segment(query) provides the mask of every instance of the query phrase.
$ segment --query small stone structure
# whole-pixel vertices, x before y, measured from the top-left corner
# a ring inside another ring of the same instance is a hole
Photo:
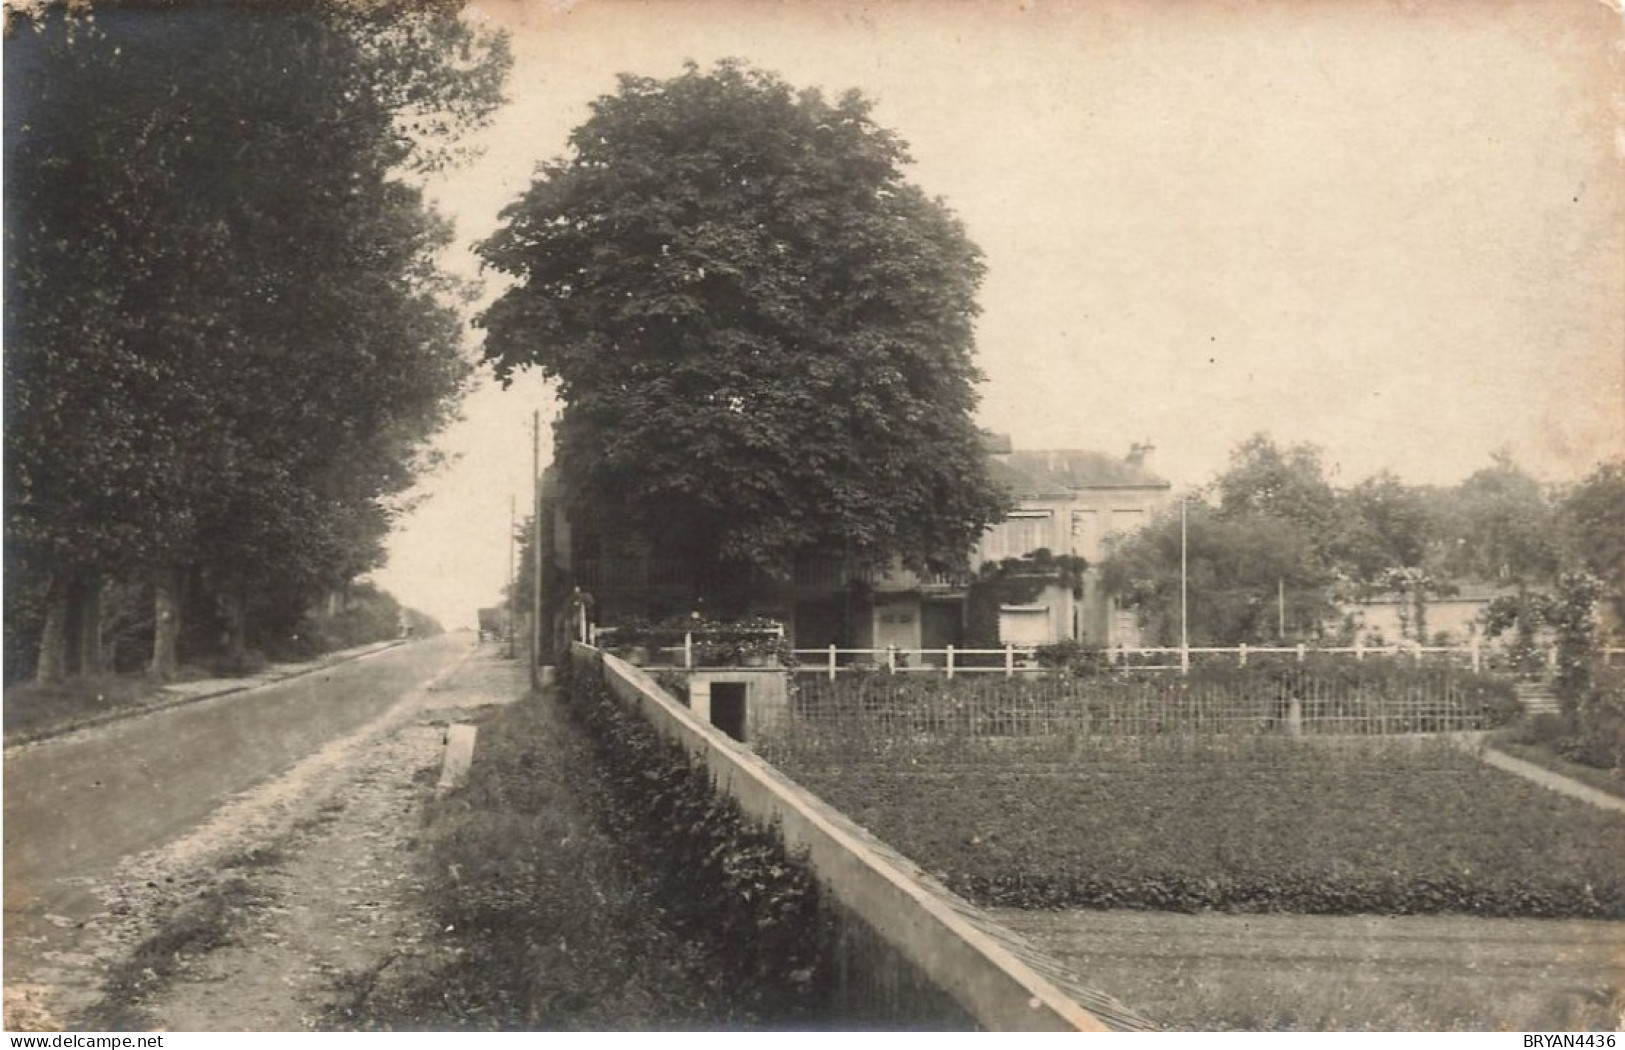
[[[445,749],[441,774],[436,791],[440,795],[466,782],[472,763],[478,727],[470,724],[452,724],[447,727],[445,738]]]
[[[776,668],[728,668],[695,670],[688,674],[689,706],[697,717],[721,729],[736,740],[749,743],[783,726],[788,721],[789,672]]]

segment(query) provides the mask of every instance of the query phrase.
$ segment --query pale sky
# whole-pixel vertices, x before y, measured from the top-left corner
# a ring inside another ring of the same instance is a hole
[[[987,257],[977,352],[986,376],[979,422],[1026,448],[1086,448],[1124,454],[1135,440],[1155,443],[1154,467],[1180,488],[1207,481],[1251,432],[1321,445],[1341,485],[1389,468],[1409,482],[1455,483],[1503,449],[1549,481],[1573,481],[1597,461],[1625,454],[1625,55],[1620,14],[1596,0],[1236,3],[1160,0],[1090,3],[679,2],[480,0],[473,13],[512,32],[516,59],[507,107],[481,141],[486,155],[433,190],[467,245],[488,234],[540,161],[561,155],[592,98],[613,91],[617,72],[673,77],[685,61],[737,57],[832,96],[856,86],[877,103],[874,117],[912,145],[911,179],[952,206]],[[495,599],[507,573],[509,497],[526,513],[530,502],[530,411],[557,411],[539,382],[523,379],[509,392],[477,391],[441,444],[462,458],[423,487],[430,499],[401,526],[379,581],[404,601],[458,627]]]

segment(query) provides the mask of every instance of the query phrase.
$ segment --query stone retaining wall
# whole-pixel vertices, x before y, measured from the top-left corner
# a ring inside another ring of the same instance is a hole
[[[1148,1022],[1108,996],[1077,987],[1059,966],[945,888],[908,861],[667,694],[640,669],[578,642],[571,651],[578,660],[600,661],[606,681],[617,697],[709,770],[719,790],[729,794],[749,818],[777,827],[790,851],[804,853],[823,886],[843,910],[843,997],[864,1017],[903,1026],[978,1028],[1000,1031],[1095,1031],[1151,1028]]]

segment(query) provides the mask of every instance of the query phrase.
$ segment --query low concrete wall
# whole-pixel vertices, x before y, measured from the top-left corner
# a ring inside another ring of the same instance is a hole
[[[804,852],[823,886],[864,927],[905,961],[931,987],[913,992],[934,992],[957,1006],[972,1025],[995,1031],[1096,1031],[1151,1026],[1104,995],[1097,998],[1116,1013],[1111,1026],[1068,996],[1055,983],[1018,957],[1017,938],[930,879],[925,873],[669,696],[640,669],[578,642],[572,651],[584,663],[601,660],[606,682],[617,697],[709,769],[718,787],[734,798],[748,818],[777,827],[790,851]],[[879,984],[911,983],[894,971],[873,976]]]

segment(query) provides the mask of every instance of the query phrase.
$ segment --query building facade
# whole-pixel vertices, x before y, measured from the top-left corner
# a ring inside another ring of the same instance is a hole
[[[999,609],[999,641],[1019,645],[1046,644],[1069,639],[1093,646],[1138,645],[1139,627],[1133,612],[1119,609],[1101,586],[1099,566],[1114,541],[1142,528],[1171,501],[1171,484],[1148,469],[1149,445],[1135,445],[1124,459],[1086,450],[1014,451],[994,453],[995,476],[1015,497],[1015,506],[1004,521],[988,530],[980,543],[977,560],[981,565],[1029,556],[1039,550],[1082,558],[1087,565],[1080,586],[1047,585],[1033,601]]]
[[[1012,451],[1006,439],[989,442],[992,476],[1009,490],[1015,505],[1005,520],[987,529],[971,558],[972,569],[1045,550],[1080,557],[1089,564],[1078,587],[1045,583],[1031,601],[998,609],[998,644],[1035,645],[1071,639],[1098,646],[1136,643],[1139,635],[1133,614],[1118,611],[1100,586],[1098,566],[1114,538],[1140,528],[1169,501],[1170,485],[1146,467],[1147,446],[1135,446],[1125,459],[1083,450]],[[888,572],[856,572],[827,558],[800,564],[789,581],[764,580],[752,588],[751,613],[784,621],[796,649],[935,650],[966,646],[971,578],[925,577],[895,565]],[[672,612],[697,586],[680,565],[667,565],[642,544],[608,549],[574,522],[551,469],[544,477],[543,501],[550,528],[552,568],[593,596],[596,621],[608,625],[633,616],[659,618]],[[919,658],[941,663],[941,654]]]

